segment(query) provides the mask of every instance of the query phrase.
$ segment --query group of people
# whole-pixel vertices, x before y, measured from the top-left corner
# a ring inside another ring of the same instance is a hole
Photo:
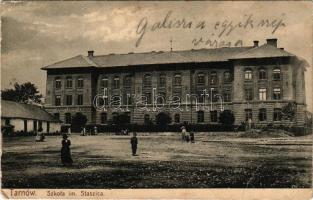
[[[85,127],[82,127],[81,134],[82,136],[91,135],[97,135],[98,134],[98,130],[97,126],[94,126],[93,130],[89,129],[91,130],[88,131],[87,132]]]
[[[181,136],[182,142],[186,142],[189,143],[189,142],[193,143],[195,142],[194,133],[195,132],[187,132],[186,128],[183,126],[181,128]]]
[[[45,140],[45,135],[42,128],[39,128],[36,135],[35,141],[38,142],[44,142]]]

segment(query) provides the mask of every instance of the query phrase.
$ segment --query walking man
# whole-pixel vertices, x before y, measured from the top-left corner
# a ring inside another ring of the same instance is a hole
[[[133,156],[137,156],[136,152],[137,150],[137,148],[138,140],[136,136],[136,131],[135,133],[134,131],[133,136],[131,139],[130,144],[131,142],[132,154]]]

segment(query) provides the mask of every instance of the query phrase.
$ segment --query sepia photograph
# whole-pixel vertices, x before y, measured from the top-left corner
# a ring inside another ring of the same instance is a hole
[[[2,8],[1,21],[1,180],[2,196],[6,198],[73,198],[136,198],[142,189],[149,189],[142,198],[153,198],[153,191],[178,191],[176,199],[209,198],[200,195],[202,190],[209,192],[215,189],[246,191],[253,189],[287,189],[301,191],[304,196],[290,197],[290,199],[309,199],[312,194],[313,93],[312,46],[313,40],[312,3],[308,1],[167,1],[116,1],[5,1],[0,4]],[[240,194],[222,198],[263,199],[270,197],[244,195]],[[172,198],[165,194],[154,198]],[[283,199],[289,199],[287,190]],[[185,196],[179,188],[187,191]],[[127,197],[126,190],[133,194]],[[197,189],[198,193],[190,189]]]

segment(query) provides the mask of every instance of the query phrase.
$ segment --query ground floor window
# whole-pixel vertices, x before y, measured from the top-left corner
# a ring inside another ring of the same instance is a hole
[[[198,111],[197,114],[197,122],[200,123],[204,122],[204,112],[202,111]]]
[[[267,115],[266,110],[267,109],[263,108],[259,110],[259,121],[266,121],[267,119]]]
[[[71,113],[65,113],[65,124],[71,124]]]
[[[250,109],[245,109],[245,119],[247,122],[250,118],[252,121],[252,110]]]
[[[103,124],[107,123],[107,113],[101,113],[101,124]]]
[[[175,124],[176,123],[180,123],[180,115],[179,114],[175,114],[174,119]]]
[[[211,122],[217,122],[218,121],[217,117],[218,119],[217,115],[217,111],[210,111],[210,114]]]
[[[274,109],[273,117],[273,121],[281,121],[282,117],[281,109]]]
[[[144,124],[149,124],[150,120],[150,116],[147,114],[145,114],[144,117]]]

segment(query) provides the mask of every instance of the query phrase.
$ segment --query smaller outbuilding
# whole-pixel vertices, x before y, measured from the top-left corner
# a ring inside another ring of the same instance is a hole
[[[52,115],[39,106],[9,101],[1,100],[1,127],[2,133],[10,132],[19,133],[19,132],[23,133],[36,132],[40,129],[45,133],[59,133],[61,129],[61,120],[57,119]]]

